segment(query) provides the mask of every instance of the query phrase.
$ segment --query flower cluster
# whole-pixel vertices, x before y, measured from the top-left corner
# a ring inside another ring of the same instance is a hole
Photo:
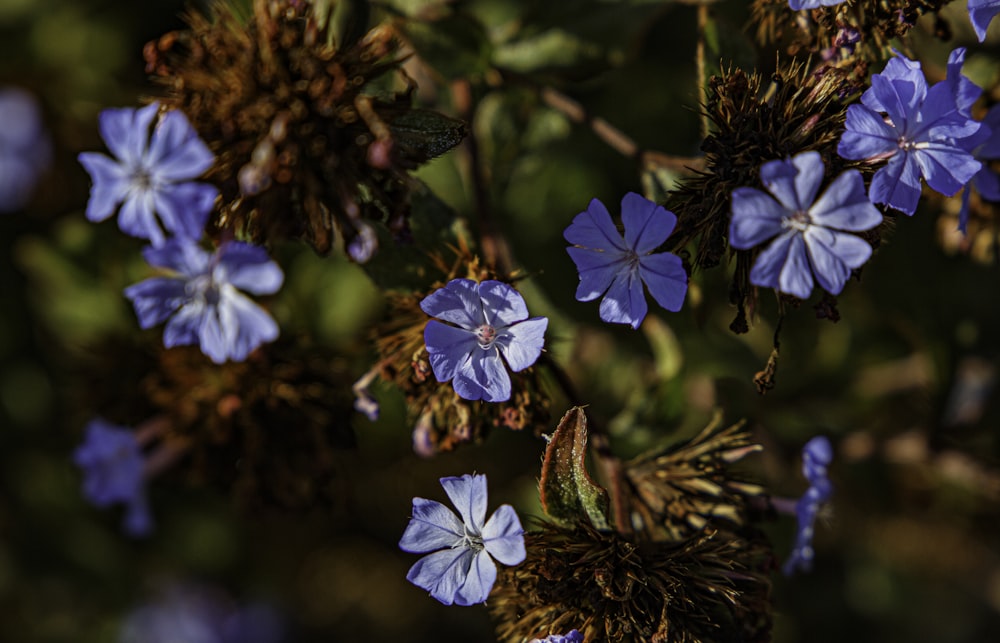
[[[459,477],[446,477],[439,480],[449,498],[459,511],[460,517],[439,502],[417,497],[413,499],[413,515],[399,543],[401,550],[419,554],[433,552],[417,561],[408,572],[407,580],[430,592],[431,596],[446,605],[456,604],[466,606],[485,602],[498,575],[494,559],[506,565],[518,565],[526,556],[523,532],[518,516],[510,505],[502,505],[486,521],[487,493],[486,475],[466,475]]]
[[[827,476],[827,469],[833,458],[833,449],[828,439],[822,436],[817,436],[805,444],[802,450],[802,472],[811,485],[797,503],[795,510],[798,522],[794,549],[782,568],[785,575],[791,575],[797,570],[807,571],[811,568],[814,557],[812,542],[815,521],[823,504],[829,501],[833,493],[833,487]]]

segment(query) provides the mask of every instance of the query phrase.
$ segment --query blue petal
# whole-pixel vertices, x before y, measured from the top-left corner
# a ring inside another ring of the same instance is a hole
[[[1000,0],[969,0],[968,7],[971,21],[973,25],[979,41],[982,42],[985,40],[987,31],[990,23],[995,16],[1000,12]]]
[[[801,299],[807,299],[812,291],[813,281],[807,257],[805,243],[801,234],[794,230],[790,230],[784,234],[776,238],[758,257],[751,271],[750,280],[754,285],[773,288]]]
[[[869,189],[869,197],[872,202],[886,204],[908,215],[912,215],[915,211],[921,194],[919,178],[919,165],[910,153],[895,155],[885,167],[876,172]]]
[[[662,244],[669,236],[676,224],[676,215],[653,202],[636,193],[630,192],[623,197],[621,204],[621,214],[624,228],[626,245],[639,255],[643,255],[650,252]]]
[[[474,554],[470,548],[458,547],[440,551],[427,555],[416,562],[410,569],[406,577],[408,581],[430,592],[431,596],[447,606],[455,603],[459,590],[466,581],[473,562]]]
[[[764,185],[784,208],[793,212],[803,209],[799,202],[795,181],[798,171],[794,163],[789,159],[771,160],[763,164],[760,169],[760,176]]]
[[[161,277],[148,279],[128,287],[124,291],[124,296],[132,301],[141,328],[148,329],[168,319],[188,298],[185,291],[185,281],[182,279]]]
[[[214,156],[198,136],[196,131],[192,128],[183,112],[176,109],[168,112],[161,118],[152,135],[147,159],[147,163],[154,177],[168,181],[181,181],[199,177],[214,164]]]
[[[848,107],[846,118],[846,130],[842,136],[838,145],[838,154],[843,158],[855,160],[860,160],[896,154],[899,149],[898,145],[899,131],[884,122],[881,116],[864,105],[852,105]]]
[[[913,153],[916,161],[927,184],[936,191],[947,196],[952,196],[971,180],[983,165],[969,153],[948,143],[932,143],[929,147],[917,150]]]
[[[882,222],[882,215],[869,199],[865,189],[863,178],[858,170],[847,170],[836,178],[809,210],[809,215],[813,223],[825,227],[853,231],[861,231],[870,229]]]
[[[185,237],[168,239],[162,246],[149,246],[143,249],[143,256],[151,266],[168,269],[187,277],[193,277],[206,274],[212,259],[211,254],[200,247],[196,241]]]
[[[218,190],[209,184],[189,182],[165,185],[153,193],[156,213],[165,228],[176,235],[199,239],[203,234],[208,217],[218,195]]]
[[[226,356],[233,361],[242,361],[254,350],[262,344],[274,341],[279,335],[278,325],[267,312],[253,301],[230,286],[226,286],[222,288],[218,308],[218,315]]]
[[[564,238],[570,243],[586,248],[597,250],[609,250],[613,249],[623,252],[627,251],[623,238],[615,227],[607,210],[603,204],[596,197],[590,203],[586,211],[578,214],[564,232]]]
[[[468,362],[473,351],[480,350],[477,339],[472,332],[445,324],[432,319],[427,323],[424,333],[425,344],[429,355],[429,360],[437,381],[446,382],[454,378],[456,373],[461,365]]]
[[[168,348],[199,343],[200,330],[202,326],[204,317],[209,315],[204,304],[193,300],[180,308],[175,315],[171,317],[164,328],[163,342],[165,347]]]
[[[484,524],[488,499],[487,478],[484,474],[475,475],[465,474],[459,477],[444,477],[439,480],[449,498],[460,514],[466,531],[473,535],[481,535]]]
[[[466,606],[484,603],[487,599],[497,578],[497,569],[495,564],[487,553],[481,551],[476,553],[467,574],[464,582],[455,596],[455,605]]]
[[[965,47],[958,47],[950,53],[947,65],[947,82],[954,97],[956,106],[960,113],[968,116],[971,107],[981,95],[983,90],[961,73],[965,58],[966,51]]]
[[[84,471],[83,496],[96,507],[105,507],[118,502],[130,502],[142,494],[144,482],[143,472],[145,461],[133,431],[124,427],[115,426],[101,419],[95,419],[88,424],[84,441],[74,453],[74,463]]]
[[[477,282],[467,279],[454,279],[422,300],[420,304],[421,309],[428,315],[450,322],[468,330],[474,330],[485,322],[480,295]]]
[[[478,291],[482,301],[484,315],[487,323],[498,328],[510,325],[528,318],[529,314],[523,298],[517,290],[505,283],[494,280],[487,280],[480,283]]]
[[[666,310],[673,312],[679,311],[682,306],[688,287],[688,279],[681,259],[671,253],[660,253],[645,256],[640,259],[640,265],[639,274],[655,301]]]
[[[732,247],[738,249],[749,249],[782,232],[782,219],[792,214],[771,196],[753,188],[741,187],[735,189],[732,194],[732,214],[729,233],[729,242]]]
[[[512,371],[517,372],[521,371],[535,363],[540,355],[544,344],[544,335],[548,322],[547,318],[539,317],[526,320],[508,327],[496,342]]]
[[[271,260],[264,248],[240,242],[233,241],[223,244],[218,251],[217,281],[227,282],[240,289],[257,295],[272,294],[278,291],[283,283],[283,274],[279,266]]]
[[[111,152],[129,168],[136,169],[140,167],[144,156],[149,135],[149,128],[159,108],[158,103],[154,103],[138,110],[131,108],[113,108],[103,110],[99,116],[99,128],[103,139]]]
[[[154,525],[151,513],[149,508],[148,501],[143,493],[128,503],[122,526],[123,530],[129,535],[133,537],[144,537],[149,535],[153,530]]]
[[[991,159],[996,159],[1000,158],[1000,104],[996,104],[989,109],[982,122],[981,129],[989,129],[989,135],[977,152],[978,158]]]
[[[648,307],[646,302],[641,279],[638,269],[621,273],[615,278],[600,305],[599,314],[601,319],[610,323],[621,323],[630,324],[634,330],[638,328],[647,313]]]
[[[862,104],[878,112],[886,112],[898,130],[902,132],[909,132],[911,127],[916,125],[919,120],[918,111],[927,93],[926,80],[918,62],[910,60],[899,54],[889,61],[881,74],[875,74],[871,80],[871,86],[862,97]]]
[[[118,220],[119,228],[125,233],[135,237],[147,239],[155,246],[163,245],[166,238],[154,215],[155,205],[154,193],[150,190],[131,188],[129,195],[126,199],[119,213]]]
[[[494,513],[487,522],[482,531],[483,542],[486,550],[492,557],[505,565],[517,565],[525,560],[526,554],[523,534],[524,530],[514,509],[509,505],[502,505]]]
[[[991,201],[1000,201],[1000,174],[985,166],[975,177],[976,188],[982,198]]]
[[[441,503],[421,498],[413,498],[412,517],[399,543],[399,547],[404,551],[411,553],[425,553],[451,547],[462,542],[464,535],[463,525],[453,512]]]
[[[841,292],[853,269],[859,267],[869,259],[872,253],[872,247],[858,236],[848,233],[831,230],[811,225],[804,234],[811,265],[816,279],[822,288],[834,296]]]
[[[198,341],[201,351],[215,363],[220,364],[225,363],[229,356],[230,352],[229,342],[217,306],[203,305],[200,317],[200,323],[197,329]],[[181,315],[179,314],[172,319],[171,323]],[[186,310],[182,307],[181,313]]]
[[[96,222],[105,220],[112,215],[117,207],[128,194],[128,184],[121,166],[104,154],[94,153],[81,153],[77,158],[90,175],[93,182],[86,210],[86,216],[88,220]]]
[[[510,378],[495,347],[489,350],[482,350],[476,347],[467,360],[459,365],[453,380],[453,386],[457,394],[464,399],[474,401],[481,399],[488,402],[501,402],[506,401],[510,398],[511,390]]]
[[[580,278],[575,297],[579,301],[584,302],[594,300],[606,292],[614,278],[624,270],[628,269],[625,254],[614,250],[606,252],[574,247],[569,247],[567,250],[577,267]]]

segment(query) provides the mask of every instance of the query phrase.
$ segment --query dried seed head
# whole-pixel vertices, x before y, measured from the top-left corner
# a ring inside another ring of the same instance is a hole
[[[375,222],[384,223],[397,238],[407,236],[411,179],[407,171],[455,146],[465,135],[465,124],[434,112],[411,107],[412,82],[401,72],[397,40],[391,28],[379,25],[358,39],[333,45],[325,21],[317,21],[313,3],[290,0],[254,0],[252,16],[245,22],[227,2],[215,0],[210,16],[188,13],[189,31],[169,33],[145,47],[147,68],[165,88],[164,105],[182,109],[218,158],[208,176],[221,190],[222,200],[208,227],[216,233],[229,230],[258,244],[287,237],[305,239],[319,254],[330,251],[338,228],[349,256],[360,263],[368,260],[378,247]]]
[[[770,638],[771,610],[766,569],[772,564],[770,549],[760,538],[750,539],[732,533],[710,530],[678,543],[637,542],[614,532],[601,532],[586,524],[567,529],[547,523],[525,535],[527,557],[521,565],[502,569],[487,603],[496,624],[499,640],[516,643],[577,628],[588,643],[613,642],[703,643],[725,641],[767,642]]]

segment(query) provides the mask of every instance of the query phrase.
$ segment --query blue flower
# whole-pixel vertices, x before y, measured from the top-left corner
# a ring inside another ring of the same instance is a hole
[[[992,169],[987,161],[1000,159],[1000,103],[990,108],[982,122],[983,126],[980,130],[981,136],[977,136],[971,144],[971,152],[976,159],[982,162],[982,168],[970,181],[963,194],[961,208],[959,214],[959,231],[966,233],[969,215],[969,205],[971,193],[974,189],[979,193],[981,197],[989,201],[1000,202],[1000,175]]]
[[[750,273],[750,281],[757,286],[773,288],[801,299],[808,299],[815,281],[831,294],[839,294],[853,270],[867,261],[872,253],[871,245],[852,233],[869,229],[881,223],[882,216],[866,197],[863,179],[857,170],[849,170],[837,177],[820,197],[816,199],[825,171],[819,152],[803,152],[791,159],[766,162],[761,168],[761,180],[774,197],[754,188],[737,188],[732,195],[732,215],[729,234],[730,246],[739,249],[750,249],[775,236],[774,241],[760,253]]]
[[[510,505],[501,505],[484,524],[487,504],[487,484],[486,475],[465,475],[458,477],[444,477],[440,481],[452,503],[458,508],[461,518],[441,503],[421,498],[413,498],[413,515],[399,543],[401,549],[410,553],[430,553],[412,566],[406,580],[430,592],[431,596],[446,605],[456,604],[466,606],[485,602],[496,579],[497,571],[493,558],[505,565],[518,565],[526,556],[522,526],[516,513]]]
[[[814,531],[814,523],[822,505],[832,497],[833,487],[827,476],[827,467],[832,462],[833,450],[830,442],[826,437],[818,436],[806,443],[802,450],[803,466],[803,474],[811,485],[795,506],[798,524],[795,546],[789,558],[783,566],[782,571],[787,576],[793,574],[796,570],[807,571],[811,569],[814,553],[811,543]]]
[[[846,0],[789,0],[789,5],[792,10],[814,9],[823,6],[834,6],[842,3]]]
[[[961,142],[976,133],[981,125],[968,114],[972,84],[954,76],[953,67],[964,55],[964,50],[955,50],[949,60],[949,79],[939,82],[929,89],[919,64],[900,55],[888,62],[882,73],[873,75],[871,87],[862,95],[861,104],[848,106],[845,131],[838,146],[838,153],[844,158],[856,160],[888,160],[887,165],[876,172],[870,187],[871,202],[886,204],[910,216],[915,212],[920,196],[920,177],[924,179],[931,188],[948,196],[955,195],[982,167]]]
[[[574,629],[564,635],[550,635],[543,639],[533,639],[528,643],[584,643],[583,635],[578,630]]]
[[[643,281],[658,304],[673,313],[681,309],[687,289],[687,277],[680,258],[670,253],[649,254],[667,239],[676,224],[676,215],[635,193],[629,193],[622,199],[621,207],[624,237],[616,229],[606,208],[599,200],[593,199],[585,212],[578,214],[564,232],[564,238],[575,246],[567,249],[581,276],[575,297],[579,301],[591,301],[604,294],[600,307],[600,318],[606,322],[631,324],[637,330],[648,311],[643,288]]]
[[[479,283],[466,279],[454,279],[422,300],[420,306],[424,312],[450,324],[434,320],[429,321],[423,333],[432,370],[439,382],[453,381],[454,389],[462,399],[500,402],[508,400],[511,394],[511,382],[503,361],[515,372],[528,368],[537,360],[541,352],[548,321],[545,317],[528,318],[528,312],[522,296],[507,284],[492,279]]]
[[[245,290],[257,295],[277,293],[283,282],[282,270],[268,257],[265,249],[240,242],[226,242],[213,253],[206,252],[193,240],[178,236],[157,247],[146,247],[144,256],[149,264],[172,271],[170,276],[151,278],[126,288],[123,294],[132,301],[141,327],[146,329],[168,320],[164,330],[164,346],[169,347],[199,343],[201,350],[217,364],[227,360],[242,361],[262,343],[273,341],[278,335],[278,326],[267,313],[237,289]]]
[[[1000,12],[1000,0],[969,0],[967,5],[971,20],[979,41],[984,42],[988,27],[993,18]]]
[[[43,124],[38,104],[30,94],[23,90],[12,87],[1,87],[0,92],[0,212],[14,212],[27,204],[40,177],[48,168],[51,162],[51,142]]]
[[[153,524],[146,497],[144,472],[145,458],[132,430],[113,425],[101,419],[94,419],[88,424],[84,441],[75,451],[74,460],[84,473],[83,495],[92,504],[102,509],[118,503],[127,505],[123,525],[125,531],[134,536],[143,536],[151,532]]]
[[[193,238],[199,238],[218,193],[212,185],[193,181],[212,166],[215,158],[206,145],[202,142],[181,111],[170,111],[162,116],[150,136],[150,126],[159,109],[158,102],[140,109],[123,108],[104,110],[100,115],[100,128],[103,139],[116,159],[97,153],[81,153],[78,158],[94,181],[85,215],[92,221],[102,221],[110,217],[121,204],[118,222],[120,229],[129,235],[150,240],[154,246],[161,245],[166,239],[164,231]]]

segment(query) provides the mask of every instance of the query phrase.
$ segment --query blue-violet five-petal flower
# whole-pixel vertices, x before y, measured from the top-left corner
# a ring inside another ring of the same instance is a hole
[[[797,527],[795,544],[792,553],[782,568],[785,575],[790,575],[797,570],[806,571],[810,570],[814,556],[812,545],[815,521],[823,504],[829,501],[833,492],[833,487],[827,476],[827,469],[833,458],[832,445],[825,436],[817,436],[806,443],[802,450],[803,474],[811,485],[796,504]]]
[[[964,233],[967,231],[969,216],[971,191],[976,190],[982,199],[994,202],[1000,202],[1000,174],[993,170],[989,161],[1000,160],[1000,103],[991,107],[983,119],[980,131],[982,135],[974,138],[971,151],[974,157],[982,163],[982,167],[970,181],[963,193],[959,217],[958,229]]]
[[[582,634],[578,630],[574,629],[563,635],[552,634],[543,639],[534,638],[528,643],[583,643],[584,639]]]
[[[789,0],[789,7],[793,10],[813,9],[825,6],[834,6],[842,3],[846,0]]]
[[[105,508],[118,503],[126,505],[126,513],[122,524],[126,532],[134,536],[144,536],[152,530],[153,523],[145,493],[144,469],[146,461],[134,432],[128,428],[116,426],[98,418],[93,420],[87,425],[84,441],[74,452],[74,461],[84,474],[82,491],[85,498],[96,507]]]
[[[737,188],[732,195],[732,215],[729,234],[730,245],[737,249],[750,249],[772,238],[773,242],[759,254],[750,273],[750,280],[754,285],[773,288],[801,299],[809,298],[815,281],[830,294],[839,294],[853,270],[867,261],[872,253],[871,245],[852,232],[868,230],[882,222],[882,216],[867,198],[862,177],[857,170],[848,170],[837,177],[820,197],[816,198],[825,174],[823,162],[818,152],[804,152],[790,159],[766,162],[761,168],[761,180],[771,195],[750,187]]]
[[[38,181],[51,164],[51,140],[44,126],[39,106],[34,97],[26,91],[15,87],[0,87],[0,212],[12,212],[26,206]]]
[[[876,172],[870,185],[869,196],[873,203],[885,204],[908,215],[915,213],[921,192],[920,182],[921,176],[931,188],[947,196],[955,195],[982,167],[962,141],[975,135],[981,124],[969,115],[970,98],[975,101],[973,85],[960,77],[960,67],[965,51],[960,49],[951,53],[949,64],[949,77],[929,89],[919,63],[898,55],[889,61],[881,73],[873,75],[870,88],[861,96],[861,104],[850,105],[847,110],[846,129],[838,145],[839,156],[854,160],[888,160],[887,164]]]
[[[526,556],[522,526],[514,509],[509,505],[502,505],[486,521],[487,495],[487,480],[485,475],[466,475],[459,477],[447,477],[439,479],[448,496],[459,512],[460,517],[439,502],[417,497],[413,499],[412,517],[399,543],[401,549],[410,553],[429,554],[416,562],[407,573],[407,580],[430,592],[431,596],[446,605],[456,604],[466,606],[485,602],[497,577],[496,560],[507,566],[520,564]]]
[[[567,249],[579,272],[580,281],[576,293],[576,300],[586,302],[604,296],[600,305],[600,318],[606,322],[629,324],[636,330],[645,318],[648,309],[643,288],[643,282],[659,305],[672,313],[681,309],[687,290],[687,276],[680,258],[669,252],[651,254],[654,249],[663,244],[675,227],[677,218],[673,213],[635,193],[627,193],[620,204],[624,235],[618,232],[601,200],[593,199],[585,212],[578,214],[564,232],[564,238],[575,246]]]
[[[283,272],[268,256],[263,248],[235,241],[223,243],[214,253],[209,253],[192,240],[184,237],[174,237],[158,247],[151,246],[144,249],[144,256],[150,265],[168,270],[173,274],[148,279],[125,289],[124,295],[132,301],[141,327],[145,329],[166,321],[163,339],[165,347],[199,344],[202,351],[217,364],[227,360],[242,361],[261,344],[272,341],[278,337],[278,326],[268,313],[243,294],[240,289],[259,295],[276,293],[283,283]]]
[[[433,373],[439,382],[451,381],[457,394],[465,400],[507,401],[511,394],[511,381],[504,365],[504,360],[513,372],[518,372],[531,366],[541,354],[548,321],[545,317],[530,318],[523,297],[508,284],[493,279],[478,283],[468,279],[454,279],[422,300],[420,306],[423,311],[436,319],[428,322],[423,334]]]
[[[202,175],[214,162],[214,155],[199,137],[182,112],[178,110],[168,111],[161,117],[150,135],[150,127],[159,109],[159,104],[154,103],[140,109],[124,108],[105,109],[99,116],[100,132],[114,159],[100,153],[87,152],[79,154],[79,160],[91,176],[93,183],[86,213],[88,219],[95,222],[108,219],[121,204],[118,220],[119,228],[129,235],[149,240],[153,245],[160,245],[167,239],[164,231],[193,238],[200,238],[218,192],[213,185],[192,180]]]

